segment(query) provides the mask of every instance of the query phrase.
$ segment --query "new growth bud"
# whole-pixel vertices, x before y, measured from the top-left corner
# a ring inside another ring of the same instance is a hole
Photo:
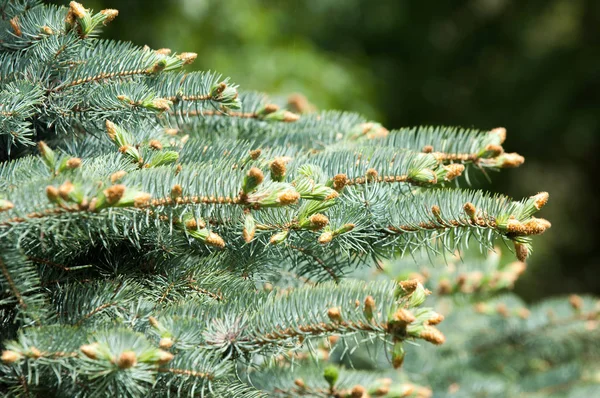
[[[106,10],[101,10],[100,13],[101,14],[105,16],[105,19],[103,23],[105,26],[108,22],[109,23],[117,17],[119,13],[119,11],[115,9],[104,9]]]
[[[348,182],[348,178],[347,178],[346,174],[339,174],[335,176],[334,176],[332,180],[332,185],[334,189],[338,192],[341,192],[344,188]]]
[[[437,329],[433,327],[427,327],[420,333],[419,337],[427,341],[436,345],[440,345],[444,343],[445,341],[445,336]]]
[[[14,204],[8,200],[0,199],[0,212],[2,212],[10,210],[14,208]]]
[[[329,231],[327,232],[322,233],[318,239],[318,242],[323,245],[327,244],[331,242],[333,238],[333,233]]]
[[[531,198],[534,199],[534,205],[537,210],[541,210],[547,203],[549,198],[549,196],[548,192],[541,192]]]
[[[284,180],[286,172],[286,163],[284,158],[279,157],[272,161],[270,165],[271,179],[274,181],[282,182]]]
[[[79,19],[84,19],[87,15],[87,11],[83,6],[83,5],[77,2],[73,1],[71,1],[69,5],[70,6],[70,10],[73,14],[73,15]]]
[[[350,395],[351,398],[363,398],[366,394],[366,388],[361,385],[357,385],[352,388]]]
[[[94,360],[98,358],[98,348],[99,344],[97,343],[93,343],[91,344],[87,344],[80,346],[80,350],[83,354],[89,358]]]
[[[445,174],[444,179],[447,181],[451,181],[460,176],[464,172],[465,168],[466,167],[462,164],[458,163],[453,163],[455,164],[450,164],[446,166],[443,166],[443,170],[445,170]]]
[[[177,56],[183,63],[184,65],[188,65],[194,62],[197,57],[197,54],[192,52],[185,52],[178,55]]]
[[[111,175],[110,178],[111,183],[115,183],[124,177],[124,176],[128,173],[122,170],[119,170]]]
[[[374,298],[371,296],[367,296],[364,302],[364,308],[363,312],[365,316],[369,321],[372,320],[376,309],[376,304]]]
[[[507,133],[506,129],[502,127],[497,127],[499,128],[495,128],[489,131],[489,134],[498,136],[500,145],[501,144],[505,142],[504,141],[506,140]]]
[[[80,167],[82,163],[82,160],[79,158],[75,157],[67,160],[66,164],[67,168],[71,169],[75,169]]]
[[[207,245],[215,247],[221,249],[225,247],[225,241],[218,235],[216,233],[210,232],[207,237],[206,236],[205,242]]]
[[[159,343],[159,347],[162,349],[166,350],[170,349],[173,345],[174,344],[173,340],[169,337],[164,337],[160,339]]]
[[[259,186],[264,180],[264,175],[262,171],[256,167],[252,167],[248,172],[243,182],[242,191],[247,194],[251,192]]]
[[[313,215],[309,217],[309,219],[311,226],[313,230],[320,230],[327,226],[329,222],[329,220],[325,215],[318,213]]]
[[[292,191],[285,191],[281,193],[277,196],[277,201],[283,206],[291,205],[297,203],[300,198],[300,194],[298,192]]]
[[[4,350],[2,353],[1,358],[0,358],[2,362],[8,365],[12,364],[16,362],[22,358],[22,356],[20,353],[10,350]]]
[[[170,194],[171,198],[174,200],[175,200],[181,197],[182,195],[183,190],[181,186],[182,185],[176,184],[172,187]]]
[[[117,366],[121,369],[127,369],[133,367],[137,364],[137,357],[135,352],[128,350],[129,351],[125,351],[120,354],[117,360]]]
[[[329,308],[327,314],[330,320],[337,323],[337,322],[341,322],[342,320],[340,309],[336,307]]]
[[[159,350],[159,353],[157,361],[159,365],[163,365],[171,361],[174,357],[175,356],[171,353],[167,351],[161,350]]]

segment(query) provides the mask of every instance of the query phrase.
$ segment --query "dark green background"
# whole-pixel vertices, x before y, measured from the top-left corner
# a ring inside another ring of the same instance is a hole
[[[481,128],[506,127],[510,135],[504,147],[527,157],[523,167],[492,176],[492,185],[482,178],[479,186],[521,198],[547,189],[552,199],[541,215],[554,223],[552,229],[534,242],[535,251],[528,271],[516,288],[524,298],[531,299],[562,292],[600,292],[598,233],[600,223],[596,187],[600,124],[600,0],[437,0],[433,1],[399,0],[99,0],[83,2],[87,8],[119,8],[120,16],[105,30],[108,37],[199,54],[194,68],[216,70],[234,79],[243,89],[262,90],[274,94],[303,93],[320,108],[335,108],[359,111],[391,128],[423,124],[442,124]]]

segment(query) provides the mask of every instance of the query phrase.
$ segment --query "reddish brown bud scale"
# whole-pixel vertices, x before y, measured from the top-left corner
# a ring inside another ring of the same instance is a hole
[[[117,362],[117,366],[121,369],[128,369],[135,366],[137,363],[137,357],[135,352],[129,350],[121,353],[118,358],[116,364]]]
[[[82,160],[79,158],[75,157],[68,160],[67,159],[66,166],[70,169],[75,169],[80,167],[82,163]]]
[[[334,322],[341,322],[342,319],[340,309],[336,307],[333,307],[328,310],[327,314],[330,320]]]
[[[153,150],[161,150],[163,149],[163,145],[162,144],[159,140],[153,139],[154,140],[150,140],[148,146]]]
[[[206,239],[205,238],[205,243],[210,246],[212,246],[221,249],[225,247],[225,241],[218,235],[216,233],[210,232]]]
[[[444,343],[445,341],[445,336],[437,329],[433,327],[427,327],[420,333],[419,337],[427,341],[436,345],[440,345]]]
[[[117,203],[123,196],[125,192],[126,188],[125,185],[120,184],[118,185],[114,185],[104,190],[103,193],[106,198],[107,202],[109,205],[113,205]]]

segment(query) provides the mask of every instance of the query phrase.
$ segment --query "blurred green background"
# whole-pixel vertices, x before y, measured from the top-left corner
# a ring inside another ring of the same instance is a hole
[[[541,215],[551,220],[554,227],[542,237],[536,238],[528,271],[516,288],[527,301],[562,292],[600,292],[599,205],[595,191],[600,123],[600,0],[376,0],[82,0],[86,8],[117,8],[121,15],[106,28],[106,36],[156,48],[167,47],[179,52],[190,51],[200,54],[193,67],[219,71],[247,90],[259,90],[280,96],[300,91],[319,108],[335,108],[360,112],[391,129],[407,125],[440,124],[482,128],[507,127],[509,134],[505,148],[525,155],[526,163],[520,168],[492,176],[492,184],[482,178],[478,185],[519,198],[547,190],[552,199]]]

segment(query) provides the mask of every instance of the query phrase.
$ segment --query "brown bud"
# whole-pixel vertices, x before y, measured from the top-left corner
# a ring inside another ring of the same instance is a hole
[[[446,170],[446,174],[444,178],[447,181],[451,181],[460,176],[464,172],[465,168],[464,164],[454,163],[442,167]]]
[[[336,307],[333,307],[329,309],[327,313],[330,320],[331,320],[334,322],[341,322],[342,319],[340,309]]]
[[[163,365],[171,361],[174,357],[174,355],[168,351],[160,350],[159,352],[159,356],[158,361],[157,359],[158,364]]]
[[[574,294],[569,296],[569,302],[573,309],[580,311],[583,305],[583,301],[581,297],[577,295]]]
[[[91,344],[87,344],[80,346],[80,350],[83,354],[89,358],[94,360],[97,359],[98,351],[98,343],[93,343]]]
[[[4,350],[2,353],[1,358],[0,358],[3,363],[7,364],[11,364],[16,362],[22,358],[21,354],[11,350]]]
[[[471,219],[472,220],[476,220],[476,214],[477,210],[474,204],[467,202],[463,207],[463,208],[465,212]]]
[[[373,297],[369,295],[365,298],[364,305],[364,309],[363,311],[368,320],[372,319],[374,314],[376,310],[376,305],[375,301]]]
[[[507,133],[506,129],[502,127],[497,127],[499,128],[495,128],[488,132],[491,134],[498,135],[500,138],[500,144],[504,143],[504,142],[506,139]]]
[[[73,15],[79,19],[80,19],[84,18],[87,14],[87,12],[83,5],[77,2],[73,1],[71,1],[69,5],[70,6],[70,10],[73,14]]]
[[[74,157],[75,158],[71,158],[66,162],[66,166],[70,169],[75,169],[80,167],[82,163],[82,161],[80,158]]]
[[[399,283],[403,290],[409,293],[410,293],[416,290],[418,286],[419,282],[418,280],[414,279],[409,279],[411,280],[400,281]]]
[[[264,106],[263,110],[264,114],[270,114],[278,111],[279,110],[279,106],[275,104],[268,104]]]
[[[174,343],[172,339],[168,337],[164,337],[160,339],[159,343],[159,347],[162,349],[168,350],[169,349],[173,346]]]
[[[2,212],[10,210],[14,208],[14,204],[8,200],[0,199],[0,212]]]
[[[525,262],[529,254],[529,250],[527,246],[524,244],[518,242],[514,242],[515,252],[518,260],[522,262]]]
[[[56,187],[52,186],[47,186],[46,189],[46,194],[48,198],[51,202],[55,202],[58,200],[59,196],[59,191]]]
[[[109,120],[106,120],[105,123],[106,129],[110,139],[114,141],[115,138],[117,133],[117,129],[115,124]]]
[[[44,34],[50,35],[54,34],[53,30],[48,26],[44,25],[41,29]]]
[[[16,16],[11,19],[10,19],[9,23],[13,31],[16,36],[20,37],[22,36],[22,32],[19,24],[18,17]]]
[[[178,134],[179,130],[175,128],[166,128],[165,130],[165,134],[170,136],[174,136]]]
[[[292,191],[284,191],[278,195],[278,199],[277,199],[280,204],[285,206],[297,203],[300,198],[300,194],[298,192]]]
[[[496,157],[500,155],[504,152],[504,150],[501,145],[490,144],[485,147],[485,151],[489,153],[489,157]]]
[[[334,176],[332,180],[333,182],[333,187],[336,191],[340,192],[344,188],[348,181],[346,174],[339,174],[335,176]]]
[[[218,235],[216,233],[210,232],[206,239],[205,238],[205,243],[210,246],[216,247],[220,249],[224,248],[226,244],[224,240]]]
[[[148,319],[151,326],[157,328],[159,326],[159,322],[158,321],[155,317],[151,316]]]
[[[67,181],[60,185],[58,190],[60,197],[64,200],[69,200],[69,196],[72,191],[74,190],[74,185],[69,181]]]
[[[248,172],[248,176],[255,180],[256,181],[256,185],[260,185],[264,180],[264,175],[262,171],[256,167],[252,167]]]
[[[38,349],[36,347],[32,346],[29,350],[29,356],[34,357],[32,358],[38,359],[43,356],[42,352]]]
[[[436,325],[442,322],[445,318],[443,315],[436,313],[433,317],[428,320],[427,323],[430,325]]]
[[[285,175],[286,171],[286,163],[283,158],[276,158],[271,162],[270,166],[271,178],[275,181],[282,181]]]
[[[169,110],[171,105],[172,105],[171,101],[168,100],[164,98],[156,98],[152,100],[152,106],[156,109],[160,111],[167,111]]]
[[[122,198],[124,194],[126,189],[125,185],[119,184],[118,185],[114,185],[104,190],[103,193],[106,198],[107,202],[109,205],[113,205],[117,203]]]
[[[133,351],[127,350],[129,351],[125,351],[120,354],[117,360],[117,366],[121,369],[127,369],[133,367],[137,364],[137,357],[135,352]]]
[[[338,192],[334,191],[333,191],[327,196],[326,196],[324,200],[326,201],[334,199],[338,197],[340,197],[339,196]]]
[[[170,194],[171,198],[176,199],[181,197],[183,191],[181,185],[177,184],[175,184],[172,188]]]
[[[364,397],[366,393],[366,388],[361,385],[357,385],[352,388],[350,396],[352,398],[362,398]]]
[[[434,149],[433,146],[429,145],[427,145],[423,147],[422,150],[423,153],[432,153]]]
[[[163,145],[162,144],[159,140],[154,139],[149,141],[149,147],[154,150],[161,150],[163,149]]]
[[[99,11],[101,14],[106,16],[106,18],[104,22],[102,23],[105,25],[113,20],[118,16],[119,12],[118,10],[114,9],[107,9]]]
[[[169,56],[172,52],[172,50],[168,48],[162,48],[155,50],[155,53],[162,55]]]
[[[250,157],[252,160],[256,160],[261,156],[262,152],[262,150],[260,149],[254,149],[254,150],[249,151]]]
[[[302,389],[306,388],[305,387],[305,383],[302,379],[298,378],[294,380],[294,384],[298,387]]]
[[[113,184],[124,177],[124,176],[128,173],[122,170],[119,170],[111,175],[110,178],[112,184],[113,182]]]
[[[176,56],[181,60],[182,60],[184,65],[192,64],[197,57],[197,54],[192,52],[185,52],[178,55]]]
[[[334,335],[332,335],[328,337],[328,341],[330,345],[335,345],[339,340],[340,336]]]
[[[367,181],[375,181],[377,178],[379,173],[373,168],[369,168],[366,173],[366,177]]]
[[[403,308],[399,308],[394,312],[393,316],[393,320],[405,324],[409,324],[415,321],[416,319],[415,317],[410,311]]]
[[[134,207],[139,208],[147,206],[150,202],[151,196],[149,193],[145,193],[144,192],[137,194],[134,198]]]
[[[181,164],[178,164],[175,169],[175,175],[177,175],[182,171],[182,167]]]
[[[445,336],[437,329],[433,327],[427,327],[420,333],[419,337],[427,341],[436,345],[440,345],[444,343],[445,341]]]
[[[535,206],[537,210],[541,210],[547,203],[549,198],[549,196],[548,192],[541,192],[539,193],[533,197],[535,199],[534,206]]]
[[[284,111],[283,116],[283,121],[286,122],[294,122],[300,119],[300,116],[294,113],[288,111]]]
[[[501,167],[506,168],[512,168],[517,167],[523,164],[525,160],[524,157],[516,153],[505,153],[502,160]]]
[[[331,242],[333,238],[333,233],[331,232],[324,232],[319,236],[318,241],[320,244],[324,244],[323,245]]]
[[[324,228],[324,227],[328,225],[329,221],[329,220],[325,215],[318,213],[313,215],[309,218],[309,219],[311,223],[315,228],[315,230],[319,230]]]
[[[378,397],[384,396],[388,394],[390,390],[391,389],[387,386],[380,386],[373,392],[373,396]]]

